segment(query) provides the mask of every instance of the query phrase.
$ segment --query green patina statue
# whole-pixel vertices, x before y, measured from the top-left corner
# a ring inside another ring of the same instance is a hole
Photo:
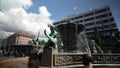
[[[48,35],[45,28],[44,32],[45,36],[49,39],[46,39],[42,41],[39,40],[39,37],[33,39],[32,42],[33,45],[38,45],[36,46],[43,44],[45,45],[45,48],[52,47],[57,48],[57,42],[56,38],[57,32],[56,33],[55,26],[52,24],[48,24],[48,26],[50,29],[51,33]]]
[[[55,29],[55,26],[52,24],[48,24],[49,29],[50,27],[51,33],[49,35],[46,33],[46,29],[44,32],[45,36],[49,39],[45,40],[44,39],[45,47],[45,48],[52,47],[57,48],[57,38],[56,40],[57,33]]]
[[[35,45],[40,45],[41,43],[38,38],[39,37],[35,38],[32,40],[32,44]]]

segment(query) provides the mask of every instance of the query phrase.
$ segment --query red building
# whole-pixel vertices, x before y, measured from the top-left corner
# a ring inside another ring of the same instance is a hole
[[[7,39],[6,45],[26,45],[30,44],[32,40],[34,37],[33,35],[27,33],[21,32],[17,32],[7,38]]]

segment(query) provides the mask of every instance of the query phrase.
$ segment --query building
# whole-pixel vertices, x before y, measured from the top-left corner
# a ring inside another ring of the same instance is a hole
[[[3,54],[8,56],[17,54],[18,56],[22,56],[25,55],[23,56],[29,55],[31,50],[34,46],[29,46],[33,44],[31,44],[33,37],[34,39],[34,36],[30,34],[22,32],[17,32],[11,35],[5,39],[3,40],[4,44],[3,50]]]
[[[118,29],[114,20],[114,16],[113,18],[112,13],[109,7],[110,6],[106,6],[104,7],[92,10],[82,13],[76,15],[72,15],[68,17],[67,18],[60,21],[55,22],[54,24],[57,28],[58,25],[65,24],[69,19],[70,21],[70,23],[79,23],[84,25],[85,27],[85,33],[87,38],[90,39],[94,39],[95,35],[94,37],[94,28],[97,27],[101,37],[105,39],[108,38],[109,38],[117,32],[118,32]]]
[[[2,46],[2,40],[0,38],[0,50]]]
[[[26,33],[20,32],[16,32],[18,33],[15,33],[7,38],[6,45],[26,45],[30,44],[30,43],[34,37],[33,35]]]

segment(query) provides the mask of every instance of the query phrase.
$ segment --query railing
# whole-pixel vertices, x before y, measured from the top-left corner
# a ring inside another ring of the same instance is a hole
[[[53,66],[60,66],[73,65],[83,65],[83,61],[82,57],[83,59],[83,54],[69,54],[65,53],[67,54],[58,54],[53,56]],[[120,54],[110,54],[107,53],[103,54],[92,54],[92,55],[94,62],[93,60],[92,65],[96,65],[96,63],[99,67],[99,65],[112,64],[120,64]]]
[[[93,58],[94,58],[94,62],[91,64],[120,64],[120,54],[112,54],[108,53],[110,54],[106,53],[104,54],[92,54]]]
[[[56,66],[60,66],[71,65],[75,65],[82,64],[82,55],[84,54],[57,54],[59,55],[54,55],[54,59],[53,62],[54,60],[53,65]]]

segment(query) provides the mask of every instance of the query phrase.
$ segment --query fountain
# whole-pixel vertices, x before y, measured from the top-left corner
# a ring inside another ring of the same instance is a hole
[[[77,23],[70,23],[68,20],[65,24],[61,24],[57,26],[56,27],[61,37],[61,40],[63,44],[63,48],[64,52],[70,52],[85,53],[90,53],[90,49],[87,41],[84,33],[84,25]]]
[[[69,66],[74,68],[75,67],[81,67],[90,68],[95,65],[97,64],[98,65],[103,64],[101,65],[106,64],[104,65],[109,64],[120,64],[119,60],[120,56],[119,54],[103,54],[102,50],[100,49],[101,48],[95,45],[94,41],[92,41],[92,45],[89,46],[86,38],[84,32],[84,25],[77,23],[72,23],[69,21],[65,22],[67,23],[61,24],[60,24],[56,26],[57,30],[58,31],[61,38],[63,44],[62,48],[64,53],[60,53],[58,52],[58,48],[59,48],[57,44],[56,46],[56,38],[57,34],[54,27],[55,26],[49,25],[51,32],[48,36],[45,29],[44,33],[47,37],[49,39],[45,42],[45,46],[42,53],[37,55],[41,58],[36,58],[38,59],[42,59],[39,62],[40,65],[37,67],[43,66],[52,68],[57,67],[65,68],[65,67],[69,68]],[[98,51],[100,53],[91,53],[91,52],[90,48],[91,49]],[[32,59],[32,57],[30,57],[29,61],[33,60],[37,62],[36,59]],[[93,49],[94,47],[96,49]],[[94,62],[93,60],[94,57]]]

